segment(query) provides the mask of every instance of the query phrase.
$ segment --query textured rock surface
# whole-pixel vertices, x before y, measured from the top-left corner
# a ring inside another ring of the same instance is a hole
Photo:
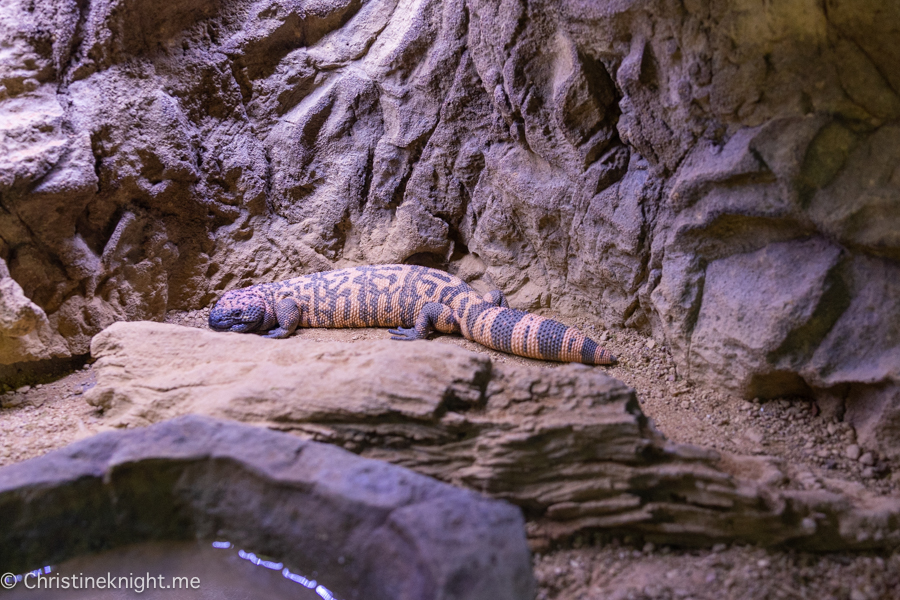
[[[337,448],[262,429],[190,415],[137,431],[103,433],[39,458],[0,469],[0,504],[5,518],[0,537],[0,559],[9,571],[17,572],[84,553],[151,539],[227,539],[260,553],[274,556],[294,568],[314,568],[341,598],[436,599],[448,598],[528,600],[534,597],[534,584],[521,514],[513,507],[388,464],[364,459]]]
[[[777,491],[730,475],[719,468],[717,454],[697,447],[667,443],[642,414],[633,390],[597,369],[575,364],[545,368],[494,362],[487,356],[438,342],[313,342],[299,337],[274,341],[251,335],[214,333],[192,328],[146,322],[114,324],[92,340],[97,383],[84,397],[103,409],[105,423],[116,427],[140,426],[190,412],[219,416],[298,433],[303,436],[338,444],[368,457],[384,459],[455,484],[466,486],[518,504],[532,520],[530,534],[534,539],[564,538],[582,530],[599,529],[637,533],[659,542],[708,544],[739,539],[767,545],[784,544],[817,549],[900,545],[900,500],[852,497],[826,492]],[[746,473],[749,462],[732,459]]]
[[[7,363],[86,352],[91,336],[115,320],[160,319],[166,310],[201,307],[226,288],[349,264],[408,261],[446,266],[466,278],[499,287],[521,308],[551,305],[564,314],[591,315],[610,327],[626,325],[648,330],[673,349],[681,375],[750,397],[814,392],[838,400],[866,440],[896,454],[900,413],[900,174],[899,5],[893,0],[684,1],[408,0],[200,0],[168,8],[142,0],[13,0],[0,7],[0,240],[0,256],[32,305],[13,319],[0,318],[0,361]],[[26,337],[13,337],[32,320],[42,324]]]
[[[0,261],[0,367],[25,361],[35,361],[50,358],[70,356],[65,339],[58,333],[53,330],[44,311],[25,296],[21,287],[9,274],[4,262]]]

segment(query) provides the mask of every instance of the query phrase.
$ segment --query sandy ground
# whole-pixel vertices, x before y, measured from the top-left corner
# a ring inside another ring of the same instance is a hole
[[[713,389],[692,386],[679,378],[666,348],[633,331],[606,331],[589,322],[559,319],[579,327],[612,350],[621,361],[606,371],[637,389],[643,410],[671,440],[716,448],[727,460],[730,453],[757,456],[765,479],[774,486],[842,491],[864,488],[881,494],[900,495],[900,468],[857,445],[853,428],[835,420],[825,418],[814,403],[794,397],[765,402],[742,400]],[[723,599],[803,598],[849,600],[900,599],[900,554],[816,554],[765,550],[748,546],[718,547],[702,550],[655,547],[636,539],[606,540],[575,538],[569,548],[556,548],[534,557],[540,600],[659,599]],[[90,364],[64,377],[0,396],[0,465],[35,457],[101,430],[97,413],[80,398],[84,390],[96,383]],[[304,330],[298,334],[324,341],[351,341],[387,338],[387,331],[379,329],[350,329],[342,330]],[[489,353],[497,361],[529,363],[553,369],[555,365],[502,354],[456,336],[438,336],[434,343],[450,343],[478,352]],[[167,322],[205,328],[206,312],[170,313]]]

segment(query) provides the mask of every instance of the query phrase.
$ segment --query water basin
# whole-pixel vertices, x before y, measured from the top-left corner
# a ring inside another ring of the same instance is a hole
[[[275,600],[339,600],[329,588],[315,579],[315,571],[302,573],[270,558],[236,548],[228,542],[172,542],[168,541],[133,544],[97,554],[76,557],[59,564],[18,575],[15,587],[2,595],[7,600],[33,600],[37,598],[52,600],[134,600],[135,596],[145,599],[192,600],[253,600],[260,598]]]

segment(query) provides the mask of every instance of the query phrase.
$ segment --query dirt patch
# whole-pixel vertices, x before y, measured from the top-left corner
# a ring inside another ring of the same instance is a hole
[[[682,379],[665,347],[633,331],[605,331],[588,322],[566,319],[546,310],[543,314],[579,327],[619,356],[619,364],[605,370],[635,388],[644,411],[671,440],[715,448],[723,453],[722,467],[741,476],[759,479],[778,487],[892,495],[900,494],[900,472],[893,463],[858,445],[852,428],[804,398],[786,398],[766,402],[746,401],[710,388],[690,385]],[[659,598],[826,598],[860,600],[895,597],[900,581],[900,554],[839,554],[819,555],[736,546],[701,550],[657,548],[638,539],[621,540],[579,535],[569,548],[557,548],[534,557],[540,599]],[[0,396],[0,465],[29,459],[99,431],[98,414],[80,398],[83,391],[95,383],[90,365],[59,379]],[[298,333],[318,341],[352,341],[387,338],[383,329],[315,329]],[[492,360],[554,368],[558,365],[499,353],[457,336],[437,336],[434,343],[447,343],[492,356]],[[206,311],[169,313],[168,323],[206,328]]]
[[[538,600],[562,599],[575,600],[653,600],[693,599],[697,600],[798,598],[867,600],[896,598],[900,583],[900,553],[889,556],[771,552],[751,547],[718,547],[714,550],[691,551],[656,548],[649,544],[640,549],[613,542],[586,548],[562,550],[533,558],[539,589]]]
[[[0,395],[0,466],[36,457],[99,431],[97,415],[94,408],[82,401],[82,393],[96,383],[90,364],[86,366],[54,381],[22,387],[15,391]]]

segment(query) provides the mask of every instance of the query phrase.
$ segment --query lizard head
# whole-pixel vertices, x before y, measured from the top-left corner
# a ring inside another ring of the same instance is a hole
[[[224,294],[210,311],[208,322],[211,329],[218,331],[229,331],[241,333],[252,332],[258,329],[263,323],[266,312],[266,306],[265,299],[258,293],[251,288],[230,291]]]

